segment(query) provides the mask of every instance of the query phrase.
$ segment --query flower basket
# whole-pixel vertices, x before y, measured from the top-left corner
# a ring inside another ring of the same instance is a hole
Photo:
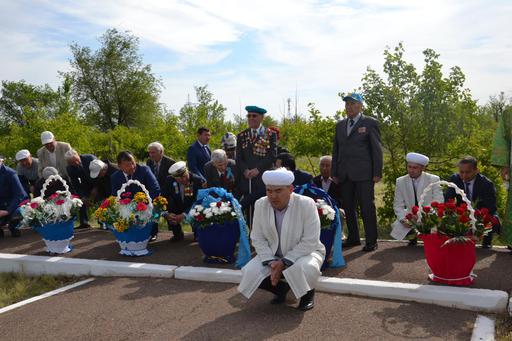
[[[65,180],[60,175],[52,175],[44,183],[40,196],[28,201],[22,202],[20,211],[23,217],[22,225],[32,227],[42,238],[46,246],[47,252],[54,254],[63,254],[71,251],[72,249],[70,242],[73,237],[75,217],[79,208],[83,203],[78,197],[71,195],[69,188]],[[46,195],[47,186],[54,180],[58,180],[62,183],[65,190],[54,193],[48,199],[44,199]]]
[[[451,285],[463,286],[472,285],[474,278],[472,271],[476,262],[476,254],[474,241],[447,243],[449,236],[434,234],[420,234],[419,237],[424,243],[424,251],[426,260],[431,272],[429,279],[435,282]]]
[[[137,180],[130,180],[122,185],[116,196],[112,196],[105,200],[96,211],[95,215],[100,223],[104,223],[112,232],[121,249],[119,254],[127,256],[143,256],[151,254],[147,247],[150,238],[153,225],[159,218],[162,212],[167,209],[167,203],[166,199],[160,196],[152,200],[145,186]],[[125,192],[126,188],[133,184],[139,186],[142,191],[134,194],[133,199],[130,192]]]
[[[241,268],[249,261],[251,256],[246,223],[238,201],[232,195],[224,189],[219,187],[214,187],[206,189],[199,190],[197,199],[187,215],[187,219],[192,225],[196,233],[199,246],[204,254],[203,261],[207,263],[231,263],[236,262],[236,267]],[[238,253],[236,258],[234,255],[235,249],[238,242]]]
[[[464,286],[471,285],[475,277],[472,272],[476,260],[475,241],[490,231],[492,219],[485,210],[475,211],[465,194],[456,184],[445,181],[438,181],[431,184],[424,189],[419,201],[419,207],[413,207],[407,218],[419,233],[419,237],[424,243],[424,251],[426,260],[431,272],[428,278],[435,282],[451,285]],[[433,186],[445,185],[454,189],[456,193],[462,197],[463,204],[456,206],[454,201],[449,201],[444,204],[432,202],[431,207],[423,206],[425,196]]]
[[[235,260],[234,253],[236,245],[240,237],[240,232],[238,220],[230,221],[221,224],[212,224],[205,228],[197,228],[196,230],[198,243],[204,255],[204,262],[209,263],[233,263]]]
[[[320,239],[326,250],[326,256],[321,269],[323,270],[328,267],[335,268],[340,268],[345,266],[345,261],[342,254],[342,222],[340,213],[334,201],[324,190],[310,184],[306,184],[304,185],[295,187],[294,192],[303,195],[310,197],[315,200],[321,224]]]

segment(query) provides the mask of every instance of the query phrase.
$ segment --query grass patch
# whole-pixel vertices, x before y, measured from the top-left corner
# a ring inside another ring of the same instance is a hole
[[[512,318],[509,316],[497,316],[496,318],[495,331],[496,332],[495,339],[499,341],[512,341]]]
[[[15,303],[44,293],[77,281],[77,278],[73,277],[59,276],[51,276],[47,275],[39,276],[26,276],[22,274],[14,273],[0,273],[0,308],[10,305]]]

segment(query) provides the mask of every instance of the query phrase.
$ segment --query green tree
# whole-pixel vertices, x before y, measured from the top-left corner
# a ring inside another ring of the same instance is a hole
[[[85,114],[88,122],[105,131],[120,125],[128,127],[140,126],[149,122],[162,113],[159,97],[161,89],[161,81],[152,73],[150,65],[144,65],[139,51],[139,43],[138,38],[126,32],[120,32],[115,29],[109,29],[99,40],[101,45],[99,49],[93,52],[89,47],[80,46],[76,43],[71,45],[72,58],[71,63],[72,70],[66,74],[73,83],[72,91],[74,99],[80,104],[81,111]]]

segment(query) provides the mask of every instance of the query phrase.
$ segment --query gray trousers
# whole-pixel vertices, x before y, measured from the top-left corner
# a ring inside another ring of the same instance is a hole
[[[348,231],[347,242],[357,242],[360,240],[359,231],[357,211],[357,207],[360,206],[365,233],[366,243],[371,245],[377,243],[377,224],[376,209],[374,201],[374,183],[372,180],[368,181],[352,181],[347,178],[340,185],[341,189],[340,192],[341,196],[342,206],[345,212]]]

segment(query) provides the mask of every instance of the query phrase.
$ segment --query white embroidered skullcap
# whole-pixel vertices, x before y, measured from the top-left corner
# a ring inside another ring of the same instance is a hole
[[[89,165],[90,177],[93,179],[97,178],[102,169],[107,166],[104,162],[98,159],[94,159]]]
[[[48,179],[51,175],[58,175],[59,173],[57,169],[53,167],[45,167],[42,172],[42,175],[44,179]]]
[[[168,173],[173,177],[180,176],[184,174],[187,169],[185,161],[179,161],[175,163],[169,168]]]
[[[54,140],[54,136],[52,132],[48,131],[45,131],[41,133],[41,141],[42,145],[48,144]]]
[[[293,172],[290,171],[283,167],[277,169],[265,171],[262,176],[262,179],[265,185],[280,186],[288,186],[292,184],[295,178]]]
[[[25,149],[21,149],[23,150],[18,151],[15,156],[17,162],[18,161],[28,158],[31,155],[29,151],[30,150]]]
[[[422,165],[422,166],[426,166],[429,162],[429,158],[426,156],[425,155],[413,152],[406,154],[406,161],[409,162]]]

